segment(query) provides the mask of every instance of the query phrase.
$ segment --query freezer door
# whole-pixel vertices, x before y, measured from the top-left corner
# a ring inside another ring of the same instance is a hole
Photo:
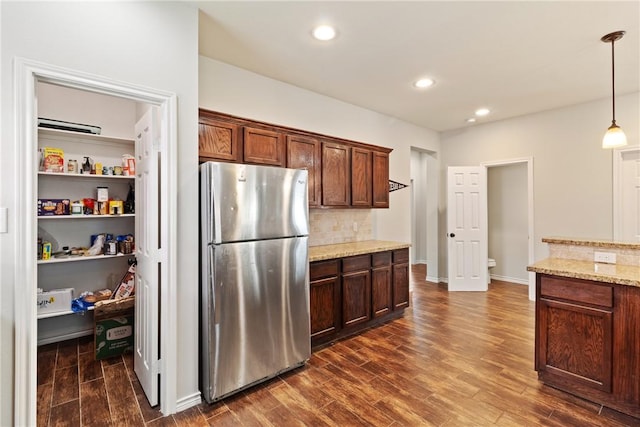
[[[308,279],[308,237],[301,237],[215,245],[210,245],[209,256],[212,262],[212,276],[203,298],[208,308],[203,315],[203,355],[204,363],[203,394],[209,403],[241,389],[303,364],[310,356],[309,284]]]
[[[307,171],[275,167],[213,162],[206,162],[201,165],[201,210],[203,231],[208,243],[221,243],[309,235],[308,213]]]

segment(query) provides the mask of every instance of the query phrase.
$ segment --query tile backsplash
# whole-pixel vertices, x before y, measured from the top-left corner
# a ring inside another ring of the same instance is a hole
[[[372,230],[372,213],[370,209],[310,209],[309,214],[310,229],[309,246],[317,246],[330,244],[354,242],[358,241],[371,240],[373,235]]]

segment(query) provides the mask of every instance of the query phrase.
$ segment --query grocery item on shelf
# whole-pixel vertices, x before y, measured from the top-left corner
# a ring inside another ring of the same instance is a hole
[[[51,147],[44,147],[42,150],[42,171],[49,172],[64,173],[64,152],[62,149]]]
[[[69,215],[70,199],[38,199],[37,203],[38,211],[38,216]]]

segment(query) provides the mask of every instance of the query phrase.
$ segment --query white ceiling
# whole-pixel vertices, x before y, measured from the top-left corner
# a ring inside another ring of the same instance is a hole
[[[444,131],[469,126],[465,121],[478,107],[489,107],[493,112],[487,117],[478,119],[478,123],[503,119],[580,103],[611,96],[611,45],[599,41],[603,35],[620,29],[627,32],[623,39],[615,43],[616,95],[640,91],[640,1],[634,1],[413,1],[407,2],[321,1],[276,2],[214,1],[194,2],[202,11],[200,19],[200,54],[253,72],[438,131]],[[312,27],[320,23],[329,23],[337,27],[338,37],[330,42],[319,42],[310,37]],[[437,80],[434,87],[422,91],[412,88],[412,81],[426,74]],[[603,118],[603,127],[608,124],[610,118]]]

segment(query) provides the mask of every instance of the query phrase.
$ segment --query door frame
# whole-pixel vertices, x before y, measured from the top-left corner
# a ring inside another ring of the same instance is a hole
[[[18,200],[16,207],[16,277],[22,278],[14,283],[15,324],[14,335],[14,421],[16,425],[35,425],[37,418],[37,322],[36,303],[37,260],[36,252],[37,222],[35,200],[37,192],[37,169],[36,165],[37,141],[37,113],[36,82],[46,82],[70,88],[119,97],[160,107],[160,134],[163,165],[160,178],[161,184],[162,209],[160,213],[161,245],[161,305],[160,328],[162,335],[161,345],[160,410],[165,415],[176,413],[177,305],[175,297],[177,293],[177,220],[177,96],[173,93],[152,89],[114,80],[99,76],[22,58],[14,58],[14,81],[15,143],[17,179],[14,184]]]
[[[640,145],[636,145],[613,149],[613,179],[612,183],[613,187],[613,236],[614,240],[623,240],[622,231],[622,211],[622,182],[621,178],[622,170],[623,155],[629,152],[640,151]]]
[[[524,163],[527,165],[527,191],[528,233],[528,260],[529,266],[535,262],[534,243],[534,198],[533,157],[526,157],[524,158],[517,158],[486,162],[480,164],[486,168]],[[534,301],[535,299],[535,272],[528,272],[528,290],[529,300]]]

